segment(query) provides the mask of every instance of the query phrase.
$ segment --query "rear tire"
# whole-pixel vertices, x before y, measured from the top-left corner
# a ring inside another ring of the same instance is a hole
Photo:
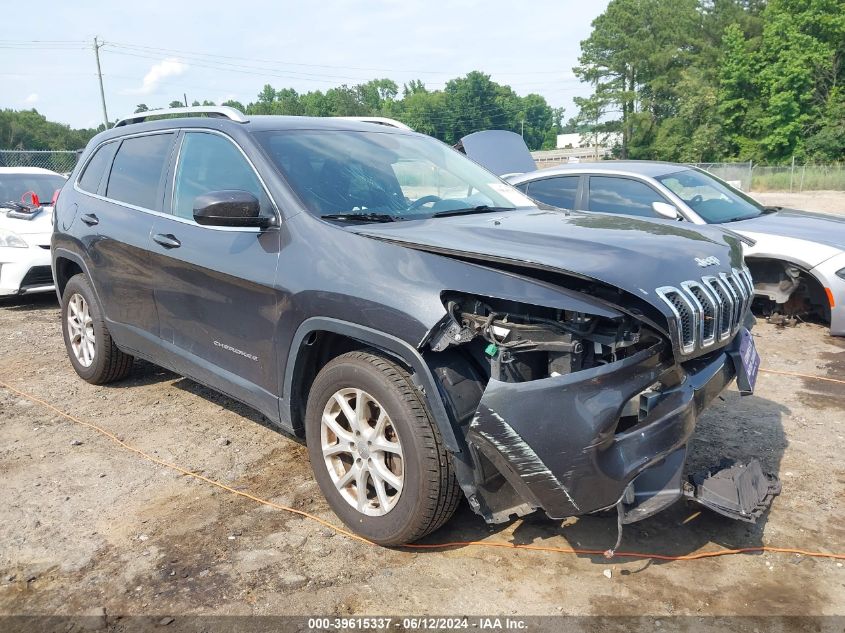
[[[69,358],[76,373],[87,382],[100,385],[120,380],[128,376],[132,369],[134,358],[118,349],[109,332],[93,291],[87,278],[81,273],[72,277],[68,282],[62,295],[61,315],[63,336]]]
[[[454,513],[461,496],[451,461],[436,424],[405,369],[374,353],[357,351],[344,354],[330,361],[317,375],[309,393],[305,422],[307,445],[315,478],[333,511],[354,532],[377,544],[395,546],[415,541],[441,527]]]

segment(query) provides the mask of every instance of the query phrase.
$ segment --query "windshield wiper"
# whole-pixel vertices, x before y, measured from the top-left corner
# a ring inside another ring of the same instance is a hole
[[[339,213],[337,214],[327,214],[319,216],[324,219],[343,221],[372,222],[392,222],[397,221],[396,217],[390,214],[370,213]]]
[[[478,206],[450,210],[446,210],[434,213],[431,217],[444,217],[492,212],[512,211],[514,208],[502,207],[495,207],[487,205],[476,205]]]

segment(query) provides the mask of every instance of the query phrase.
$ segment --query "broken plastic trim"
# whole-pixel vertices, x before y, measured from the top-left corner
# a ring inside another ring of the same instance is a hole
[[[684,487],[684,495],[696,502],[726,517],[751,523],[755,522],[771,504],[774,497],[780,494],[782,488],[781,483],[775,475],[763,473],[760,462],[755,458],[746,465],[739,464],[731,460],[722,460],[718,471],[695,474]]]

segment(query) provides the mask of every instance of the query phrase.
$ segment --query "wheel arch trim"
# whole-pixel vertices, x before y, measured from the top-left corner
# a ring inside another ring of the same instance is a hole
[[[102,312],[103,304],[101,300],[95,283],[85,259],[77,253],[64,248],[54,248],[51,264],[55,285],[55,289],[60,305],[62,300],[60,284],[57,275],[56,262],[60,259],[65,259],[77,264],[88,280],[93,291],[99,308]]]
[[[280,405],[283,409],[280,413],[283,420],[292,420],[292,392],[297,364],[303,351],[305,339],[314,332],[323,331],[345,336],[370,346],[398,360],[412,369],[414,378],[428,407],[441,433],[446,448],[453,453],[462,452],[452,422],[443,403],[436,381],[428,365],[418,350],[398,337],[355,323],[328,317],[312,317],[302,322],[295,332],[288,354],[284,373],[282,395]]]

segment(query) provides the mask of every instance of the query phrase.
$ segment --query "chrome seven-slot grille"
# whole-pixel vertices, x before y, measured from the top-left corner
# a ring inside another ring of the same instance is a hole
[[[705,276],[699,281],[691,280],[680,283],[680,288],[669,286],[658,288],[656,292],[670,308],[676,319],[680,340],[679,342],[682,354],[690,354],[731,338],[736,334],[753,299],[753,282],[749,271],[744,268],[712,276]]]

